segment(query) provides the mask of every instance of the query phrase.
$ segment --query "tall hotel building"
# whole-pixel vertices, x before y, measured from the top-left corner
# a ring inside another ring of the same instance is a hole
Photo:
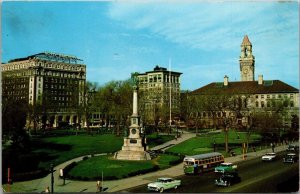
[[[2,74],[2,96],[3,100],[23,100],[29,104],[42,107],[43,111],[47,112],[46,116],[47,124],[50,126],[54,127],[58,126],[59,122],[66,122],[70,124],[78,123],[78,117],[76,109],[84,102],[84,88],[86,81],[86,65],[84,65],[82,60],[74,56],[45,52],[22,58],[14,59],[1,66]]]

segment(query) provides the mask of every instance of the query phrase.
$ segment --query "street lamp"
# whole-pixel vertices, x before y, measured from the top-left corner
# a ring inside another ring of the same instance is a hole
[[[54,178],[53,174],[55,171],[53,165],[53,163],[50,164],[51,176],[51,193],[54,193]]]

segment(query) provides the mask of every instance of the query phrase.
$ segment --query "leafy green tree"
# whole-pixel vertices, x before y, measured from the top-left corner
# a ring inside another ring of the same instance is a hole
[[[128,80],[122,81],[112,81],[99,88],[99,90],[96,95],[97,95],[97,101],[96,103],[99,108],[100,112],[104,113],[106,116],[106,123],[109,124],[110,115],[115,115],[116,133],[117,137],[121,134],[121,130],[120,126],[122,125],[127,127],[128,129],[128,118],[132,113],[132,93],[133,93],[131,80],[130,82],[129,78]]]
[[[29,141],[29,137],[24,129],[26,124],[26,120],[27,116],[28,106],[25,100],[4,99],[2,103],[2,129],[3,136],[4,138],[12,140],[12,145],[18,147],[23,148],[27,146]]]

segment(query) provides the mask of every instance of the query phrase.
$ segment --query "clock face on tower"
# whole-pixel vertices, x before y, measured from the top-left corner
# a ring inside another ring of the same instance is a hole
[[[243,71],[244,74],[247,74],[248,72],[248,68],[244,68]]]

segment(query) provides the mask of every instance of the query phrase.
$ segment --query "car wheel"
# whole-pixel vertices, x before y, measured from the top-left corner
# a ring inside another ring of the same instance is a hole
[[[163,186],[161,189],[160,187],[160,192],[161,194],[164,190]]]
[[[175,189],[179,188],[178,187],[177,184],[174,188]]]

